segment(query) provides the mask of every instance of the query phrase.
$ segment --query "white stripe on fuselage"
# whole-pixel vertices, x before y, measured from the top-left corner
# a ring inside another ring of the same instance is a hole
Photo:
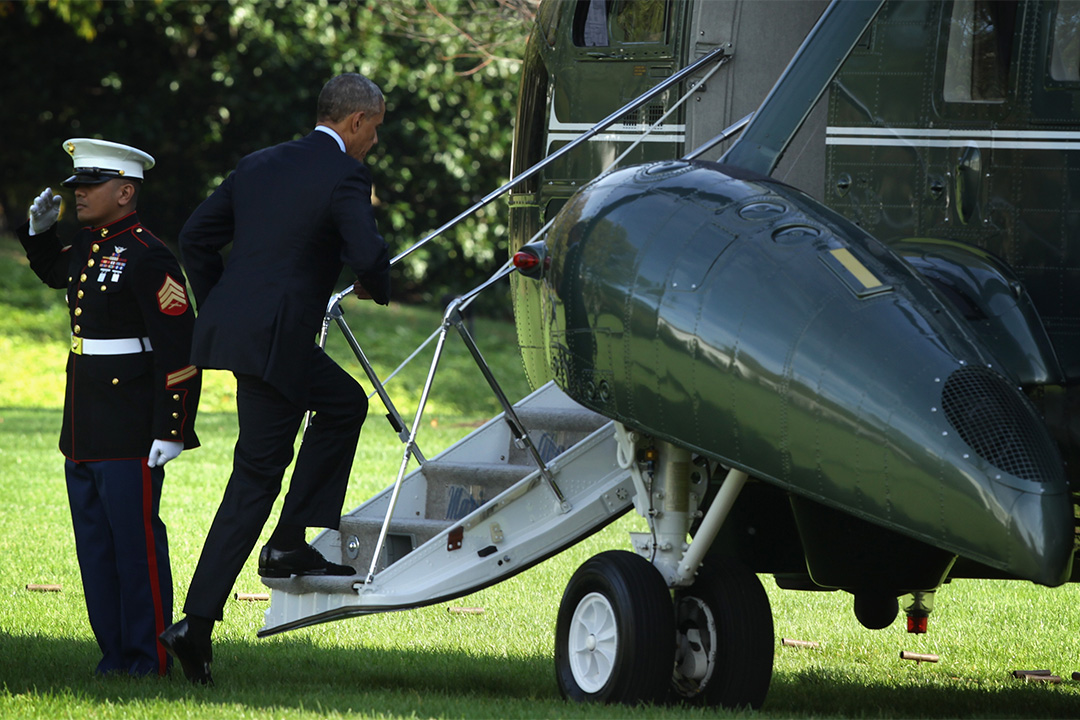
[[[606,130],[590,138],[589,142],[617,142],[626,143],[641,142],[681,143],[685,141],[686,124],[662,124],[649,133],[644,132],[651,126],[642,124],[624,125],[620,126],[621,121],[617,121]],[[572,142],[594,128],[594,123],[581,123],[563,122],[558,119],[553,104],[550,109],[547,133],[548,154],[550,152],[551,144],[555,142]]]
[[[932,148],[953,147],[983,147],[990,149],[1048,150],[1080,150],[1080,131],[1022,130],[970,130],[902,128],[852,127],[831,127],[827,128],[826,144],[836,146],[903,146]]]

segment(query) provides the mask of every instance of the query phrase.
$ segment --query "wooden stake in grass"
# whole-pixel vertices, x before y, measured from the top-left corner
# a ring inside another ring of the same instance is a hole
[[[913,660],[918,664],[925,662],[935,663],[939,661],[939,656],[935,654],[921,653],[917,653],[906,651],[900,651],[900,659]]]
[[[1045,675],[1028,675],[1024,676],[1024,681],[1027,683],[1036,682],[1040,682],[1052,684],[1060,684],[1062,681],[1061,677],[1053,674],[1049,674]]]
[[[485,613],[485,609],[481,607],[468,607],[452,606],[448,608],[448,612],[452,614],[460,614],[479,615]]]
[[[36,592],[62,592],[62,585],[58,584],[26,584],[26,590]]]
[[[238,592],[234,594],[234,598],[239,601],[247,601],[251,602],[258,601],[269,601],[270,595],[266,593],[242,593]]]
[[[819,648],[819,643],[815,641],[808,641],[786,638],[782,638],[781,641],[782,646],[804,648]]]
[[[1028,676],[1048,676],[1052,674],[1051,670],[1047,669],[1039,669],[1037,670],[1015,670],[1011,672],[1012,676],[1019,679],[1023,679]]]

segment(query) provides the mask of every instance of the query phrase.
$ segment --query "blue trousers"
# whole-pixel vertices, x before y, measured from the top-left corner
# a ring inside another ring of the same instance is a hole
[[[167,674],[171,660],[156,638],[172,621],[173,592],[166,529],[158,514],[164,473],[163,467],[148,468],[145,458],[79,463],[67,459],[65,467],[67,487],[77,551],[89,620],[103,657],[97,667],[97,673],[123,672],[135,676]]]

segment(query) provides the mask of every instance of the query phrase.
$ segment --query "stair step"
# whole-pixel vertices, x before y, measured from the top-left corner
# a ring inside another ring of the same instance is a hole
[[[437,520],[421,518],[395,518],[391,521],[377,567],[379,571],[399,560],[414,549],[429,541],[452,524],[453,520]],[[339,529],[341,548],[341,557],[334,561],[352,566],[359,573],[367,573],[382,526],[384,518],[346,516],[341,519]]]
[[[262,578],[263,584],[273,590],[277,590],[296,595],[302,595],[310,593],[342,594],[353,593],[353,585],[358,582],[363,582],[366,577],[367,567],[352,576],[295,576],[288,578]]]
[[[533,472],[537,467],[528,465],[510,465],[502,463],[465,463],[430,460],[423,465],[423,474],[428,479],[425,514],[429,519],[444,519],[448,521],[463,517]]]
[[[427,478],[429,485],[443,483],[469,485],[480,485],[506,488],[536,470],[535,466],[524,464],[488,463],[481,462],[469,463],[435,460],[428,460],[423,466],[423,474]]]
[[[607,423],[610,419],[580,406],[571,408],[539,408],[525,407],[515,408],[515,412],[527,430],[568,431],[575,432],[590,433]]]

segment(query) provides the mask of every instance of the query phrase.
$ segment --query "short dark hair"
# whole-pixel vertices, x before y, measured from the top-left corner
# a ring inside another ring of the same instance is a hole
[[[377,114],[384,109],[384,99],[380,88],[368,78],[358,73],[345,73],[334,77],[325,84],[319,95],[317,106],[317,122],[339,122],[357,111],[363,111],[371,116]]]

